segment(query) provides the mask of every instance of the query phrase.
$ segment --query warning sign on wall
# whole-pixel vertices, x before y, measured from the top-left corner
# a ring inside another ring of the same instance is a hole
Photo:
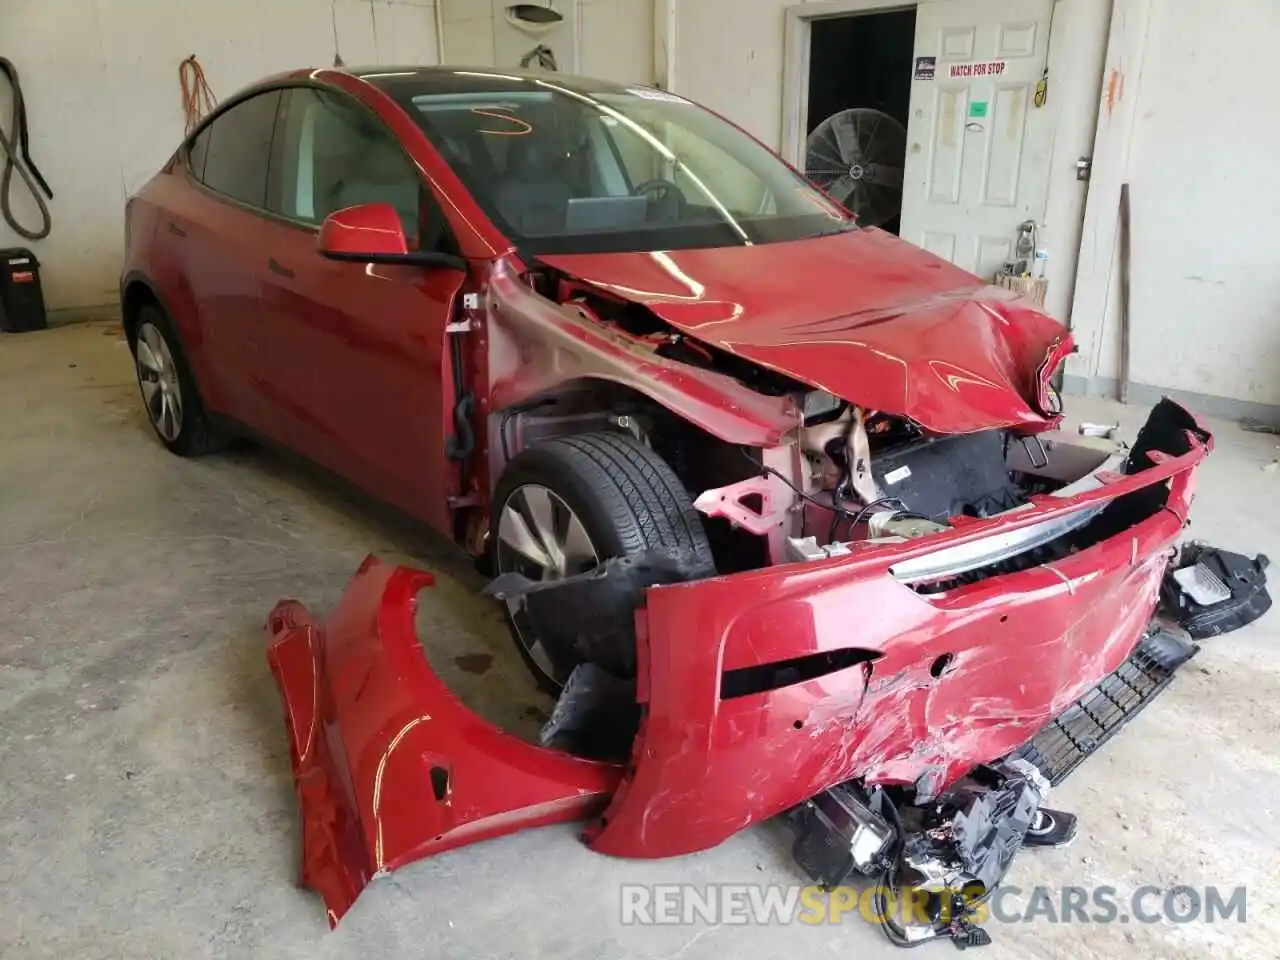
[[[981,77],[1000,77],[1007,71],[1008,65],[1006,60],[987,61],[951,64],[947,67],[949,79],[967,79]]]

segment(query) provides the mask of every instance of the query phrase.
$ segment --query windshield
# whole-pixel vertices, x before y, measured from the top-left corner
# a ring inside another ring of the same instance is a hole
[[[405,93],[399,98],[487,213],[521,249],[530,254],[638,251],[758,244],[802,239],[854,228],[853,219],[762,146],[730,124],[682,98],[650,88],[584,92],[550,80],[512,77],[504,90]]]

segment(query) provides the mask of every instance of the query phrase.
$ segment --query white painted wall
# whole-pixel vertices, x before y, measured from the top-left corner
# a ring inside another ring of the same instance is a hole
[[[125,199],[156,171],[182,139],[184,125],[178,76],[179,61],[193,53],[199,57],[214,93],[223,98],[262,76],[292,68],[333,65],[336,35],[341,56],[347,64],[435,63],[437,51],[433,0],[219,0],[201,3],[154,0],[0,0],[0,48],[20,69],[32,136],[32,155],[54,191],[52,236],[33,245],[21,240],[0,221],[0,247],[31,245],[42,262],[45,294],[50,309],[92,307],[117,301]],[[23,223],[35,225],[35,210],[17,189],[15,207]],[[8,122],[8,90],[0,98],[0,122]]]
[[[1114,112],[1131,111],[1131,137],[1115,151],[1125,165],[1114,179],[1131,181],[1133,195],[1132,376],[1133,382],[1269,406],[1280,405],[1280,175],[1280,105],[1274,96],[1270,73],[1280,41],[1280,5],[1273,0],[1230,0],[1230,14],[1215,0],[1154,1],[1131,48],[1139,52],[1137,71],[1124,74]],[[1099,211],[1099,229],[1085,243],[1106,251],[1105,269],[1092,270],[1093,289],[1080,291],[1095,307],[1075,318],[1082,354],[1071,362],[1071,373],[1107,387],[1118,374],[1120,336],[1116,310],[1113,223]],[[1110,193],[1097,198],[1108,209],[1116,198]]]
[[[521,56],[542,42],[556,53],[560,70],[620,82],[651,82],[654,72],[654,0],[538,0],[549,4],[565,17],[564,24],[542,37],[526,36],[513,31],[504,21],[503,13],[511,0],[442,0],[446,60],[451,63],[490,66],[518,67]]]
[[[0,223],[0,247],[31,246],[41,260],[46,301],[50,309],[81,311],[117,301],[125,200],[161,166],[182,138],[184,126],[178,77],[179,62],[192,53],[199,57],[215,95],[225,98],[247,84],[272,73],[302,67],[333,66],[335,47],[348,65],[437,63],[435,0],[181,0],[0,0],[0,52],[14,60],[21,73],[28,108],[33,157],[55,191],[52,236],[29,244]],[[610,79],[648,81],[653,75],[653,0],[555,0],[577,8],[578,59],[581,72]],[[453,63],[494,64],[492,13],[506,6],[501,0],[444,0],[446,59]],[[16,189],[15,209],[24,224],[36,225],[35,210],[24,191]],[[7,90],[0,92],[0,122],[7,122],[9,103]]]

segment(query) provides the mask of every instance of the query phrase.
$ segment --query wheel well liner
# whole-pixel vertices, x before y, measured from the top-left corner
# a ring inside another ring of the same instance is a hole
[[[165,305],[161,296],[157,293],[149,280],[139,273],[132,273],[125,277],[122,284],[121,309],[123,325],[130,344],[134,344],[139,316],[142,309],[149,304],[157,306],[168,315],[173,316]]]

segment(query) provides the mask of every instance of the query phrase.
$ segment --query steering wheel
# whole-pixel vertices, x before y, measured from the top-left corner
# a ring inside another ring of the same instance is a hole
[[[649,206],[649,219],[656,221],[675,221],[680,220],[687,207],[688,201],[681,189],[672,181],[661,177],[643,182],[633,189],[632,195],[647,198]]]

